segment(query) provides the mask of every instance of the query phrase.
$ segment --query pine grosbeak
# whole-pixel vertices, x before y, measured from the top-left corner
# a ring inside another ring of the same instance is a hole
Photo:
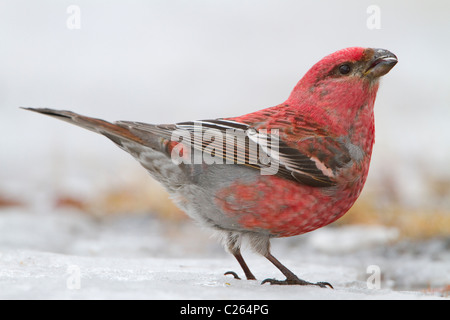
[[[389,72],[397,62],[396,56],[387,50],[355,47],[338,51],[325,57],[312,67],[297,84],[287,100],[279,105],[237,117],[185,122],[167,125],[155,125],[138,122],[120,121],[113,123],[87,117],[68,111],[26,108],[58,118],[104,135],[130,154],[157,180],[165,187],[179,207],[195,220],[221,233],[225,248],[236,257],[248,280],[255,278],[241,255],[240,248],[243,240],[248,241],[251,247],[270,261],[286,276],[286,280],[265,279],[262,283],[331,286],[328,282],[310,283],[299,278],[276,259],[270,252],[270,238],[285,237],[306,233],[331,223],[346,213],[359,196],[367,177],[374,139],[374,105],[380,77]],[[236,272],[226,272],[237,278]]]

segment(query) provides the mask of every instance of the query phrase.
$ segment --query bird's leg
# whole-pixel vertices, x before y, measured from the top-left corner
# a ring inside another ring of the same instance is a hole
[[[274,279],[265,279],[261,284],[267,283],[279,285],[315,285],[324,288],[328,287],[333,288],[333,286],[327,282],[323,282],[311,283],[306,281],[299,278],[274,257],[269,251],[264,256],[272,263],[286,276],[286,280],[281,281]]]
[[[240,251],[240,247],[236,245],[237,239],[230,234],[227,240],[228,248],[230,252],[236,259],[240,265],[244,272],[247,279],[248,280],[256,280],[255,276],[253,275],[242,256]],[[233,275],[235,279],[240,279],[240,278],[236,273],[232,271],[228,271],[223,275]]]
[[[238,248],[237,252],[232,252],[232,253],[242,268],[246,276],[247,280],[256,280],[255,276],[253,275],[243,258],[241,254],[240,255],[240,251]],[[235,279],[240,279],[240,278],[236,273],[232,271],[229,271],[224,274],[226,275],[233,275]]]

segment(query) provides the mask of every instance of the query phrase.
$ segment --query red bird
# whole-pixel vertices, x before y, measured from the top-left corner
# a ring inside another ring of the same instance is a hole
[[[330,224],[348,211],[360,194],[367,177],[374,141],[374,105],[380,77],[389,72],[397,62],[397,57],[388,50],[354,47],[338,51],[325,57],[312,67],[297,84],[288,99],[282,104],[238,117],[178,123],[169,125],[155,125],[138,122],[118,121],[113,124],[102,120],[87,117],[68,111],[26,108],[58,118],[104,135],[133,156],[157,180],[165,187],[179,207],[195,220],[218,231],[223,237],[225,247],[237,259],[249,281],[255,278],[240,253],[242,241],[247,240],[252,248],[270,261],[286,276],[285,280],[266,279],[261,283],[331,286],[328,282],[310,283],[299,278],[276,259],[270,252],[270,238],[285,237],[302,234]],[[236,272],[226,272],[237,277]]]

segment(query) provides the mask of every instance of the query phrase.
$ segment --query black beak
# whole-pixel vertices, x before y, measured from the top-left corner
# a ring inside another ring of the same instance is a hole
[[[391,52],[387,50],[383,49],[374,49],[374,54],[372,58],[369,62],[369,65],[364,74],[364,75],[373,77],[375,78],[380,77],[386,74],[397,64],[398,60],[396,56]]]

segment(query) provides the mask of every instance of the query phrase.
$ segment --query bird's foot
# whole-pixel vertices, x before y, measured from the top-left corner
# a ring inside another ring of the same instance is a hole
[[[261,284],[269,283],[272,285],[311,285],[318,286],[322,288],[330,287],[328,288],[334,289],[332,285],[331,284],[327,282],[323,282],[311,283],[296,277],[296,278],[287,279],[285,280],[267,279],[263,280]]]

